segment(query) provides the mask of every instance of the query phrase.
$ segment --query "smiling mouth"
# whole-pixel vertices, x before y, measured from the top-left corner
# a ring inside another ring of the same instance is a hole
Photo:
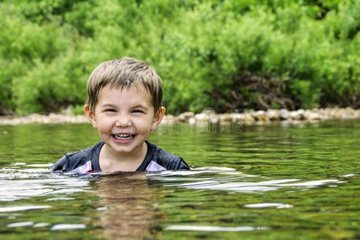
[[[136,136],[133,134],[114,134],[112,135],[115,139],[120,140],[130,140],[134,138]]]

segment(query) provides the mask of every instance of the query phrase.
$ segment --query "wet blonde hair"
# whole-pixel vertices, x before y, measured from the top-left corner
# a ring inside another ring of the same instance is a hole
[[[98,97],[99,93],[104,87],[108,86],[111,88],[121,88],[133,86],[137,87],[143,85],[152,97],[153,106],[156,113],[160,111],[162,106],[162,83],[161,79],[154,69],[147,64],[147,63],[133,58],[125,57],[126,58],[112,60],[101,63],[91,74],[88,79],[87,86],[87,98],[86,103],[92,112],[95,112],[95,107],[98,102]]]

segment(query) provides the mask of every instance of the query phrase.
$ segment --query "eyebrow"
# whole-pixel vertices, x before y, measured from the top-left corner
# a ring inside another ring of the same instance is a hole
[[[116,104],[106,103],[102,105],[99,106],[106,108],[107,107],[117,107],[117,106]],[[136,105],[131,107],[133,110],[133,108],[137,108],[148,109],[148,107],[144,105],[140,104],[138,104]]]
[[[106,103],[107,104],[98,105],[101,107],[115,107],[115,105],[114,104]]]
[[[147,109],[149,108],[141,104],[139,104],[132,107],[133,108],[140,108]]]

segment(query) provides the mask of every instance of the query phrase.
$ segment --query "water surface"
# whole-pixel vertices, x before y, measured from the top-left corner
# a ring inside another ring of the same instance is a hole
[[[358,142],[360,134],[360,121],[349,120],[306,123],[300,125],[276,124],[256,126],[203,126],[191,127],[187,125],[163,126],[158,131],[151,134],[150,141],[167,150],[182,156],[192,167],[193,171],[184,171],[155,173],[117,174],[106,176],[73,177],[48,173],[47,168],[65,153],[78,150],[94,144],[99,141],[98,133],[88,124],[79,124],[0,126],[0,236],[5,239],[37,238],[42,239],[52,238],[93,239],[244,239],[360,239],[360,190],[359,171],[360,167]]]

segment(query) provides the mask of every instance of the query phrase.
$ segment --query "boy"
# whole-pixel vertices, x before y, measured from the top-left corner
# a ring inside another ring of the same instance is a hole
[[[87,98],[84,110],[93,127],[97,129],[102,141],[91,147],[71,154],[67,154],[57,161],[50,169],[51,171],[70,172],[82,174],[93,172],[104,172],[108,173],[122,171],[156,171],[189,169],[187,163],[181,158],[165,151],[146,140],[150,131],[156,130],[165,113],[165,109],[162,105],[162,83],[160,78],[154,70],[147,63],[131,58],[124,58],[101,63],[91,74],[87,83]]]

